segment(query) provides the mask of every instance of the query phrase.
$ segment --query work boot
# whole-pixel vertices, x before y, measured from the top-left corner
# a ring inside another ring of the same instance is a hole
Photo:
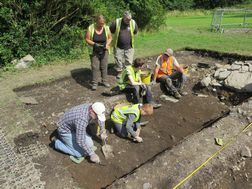
[[[181,90],[181,89],[177,92],[179,92],[181,96],[186,96],[188,93],[184,91]]]
[[[157,109],[161,107],[162,105],[163,104],[154,103],[153,106],[154,109]]]
[[[154,109],[157,109],[161,107],[163,105],[158,103],[157,103],[154,101],[151,102],[151,103]]]
[[[79,164],[86,158],[84,157],[75,157],[71,155],[70,154],[70,158],[74,163]]]
[[[101,83],[107,88],[110,88],[110,84],[106,82]]]
[[[174,96],[176,99],[180,99],[182,96],[178,93],[180,92],[176,92],[175,91]]]
[[[148,124],[150,122],[148,121],[142,121],[144,122],[140,122],[140,126],[144,126]]]
[[[120,71],[118,71],[116,78],[119,79],[121,78],[122,70]]]
[[[137,136],[138,137],[133,138],[133,141],[140,143],[144,141],[143,140],[141,137]]]
[[[95,90],[97,90],[97,84],[92,84],[92,88],[93,92]]]

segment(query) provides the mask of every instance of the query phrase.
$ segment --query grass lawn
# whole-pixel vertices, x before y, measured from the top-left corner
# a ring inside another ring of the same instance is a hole
[[[235,53],[247,55],[252,55],[252,33],[226,33],[210,32],[210,26],[212,19],[212,15],[199,15],[181,16],[167,15],[166,26],[156,32],[150,33],[140,32],[136,38],[136,56],[144,56],[158,54],[165,50],[168,46],[174,49],[181,49],[185,47],[189,47],[193,48],[213,50],[223,52]],[[242,20],[241,18],[233,17],[228,17],[226,22],[237,23],[237,20]]]

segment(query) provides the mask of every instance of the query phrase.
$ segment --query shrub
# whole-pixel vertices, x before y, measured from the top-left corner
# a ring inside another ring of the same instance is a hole
[[[160,0],[161,3],[166,10],[186,10],[192,8],[194,4],[194,0]]]
[[[130,0],[129,3],[130,10],[132,10],[134,17],[139,27],[143,29],[152,30],[158,29],[160,26],[164,24],[165,12],[162,6],[159,1],[153,0],[144,0],[146,1],[138,0]]]

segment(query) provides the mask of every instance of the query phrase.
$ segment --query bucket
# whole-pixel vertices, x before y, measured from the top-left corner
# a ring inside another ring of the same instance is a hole
[[[181,68],[182,66],[184,70],[184,74],[189,77],[190,76],[189,72],[188,65],[182,64],[180,64]]]
[[[141,79],[144,84],[149,85],[151,81],[151,72],[149,71],[141,71]]]

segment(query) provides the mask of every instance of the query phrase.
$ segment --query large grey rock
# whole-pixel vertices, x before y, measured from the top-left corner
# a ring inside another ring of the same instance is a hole
[[[219,64],[220,63],[215,63],[215,67],[217,71],[218,69],[223,68],[223,65]]]
[[[211,81],[211,77],[209,76],[206,77],[201,80],[201,82],[200,82],[203,87],[208,87],[210,85]]]
[[[234,64],[231,65],[231,70],[240,70],[242,65]]]
[[[252,72],[252,63],[247,65],[249,66],[249,71]]]
[[[29,66],[35,62],[35,59],[30,55],[28,55],[19,60],[15,67],[17,69],[25,69],[29,67]]]
[[[234,64],[239,65],[243,65],[245,63],[241,61],[235,61]]]
[[[241,71],[245,72],[249,72],[249,66],[247,65],[242,65]]]
[[[21,59],[25,62],[34,62],[36,60],[29,54],[24,57]]]
[[[211,81],[211,85],[215,87],[221,87],[222,85],[214,79]]]
[[[229,71],[226,70],[228,69],[220,69],[216,70],[216,71],[214,75],[215,78],[219,80],[223,80],[227,78],[229,76],[231,72]]]
[[[233,71],[227,78],[224,83],[227,87],[234,89],[237,91],[244,92],[252,92],[252,73],[248,72],[242,73],[238,71]]]

